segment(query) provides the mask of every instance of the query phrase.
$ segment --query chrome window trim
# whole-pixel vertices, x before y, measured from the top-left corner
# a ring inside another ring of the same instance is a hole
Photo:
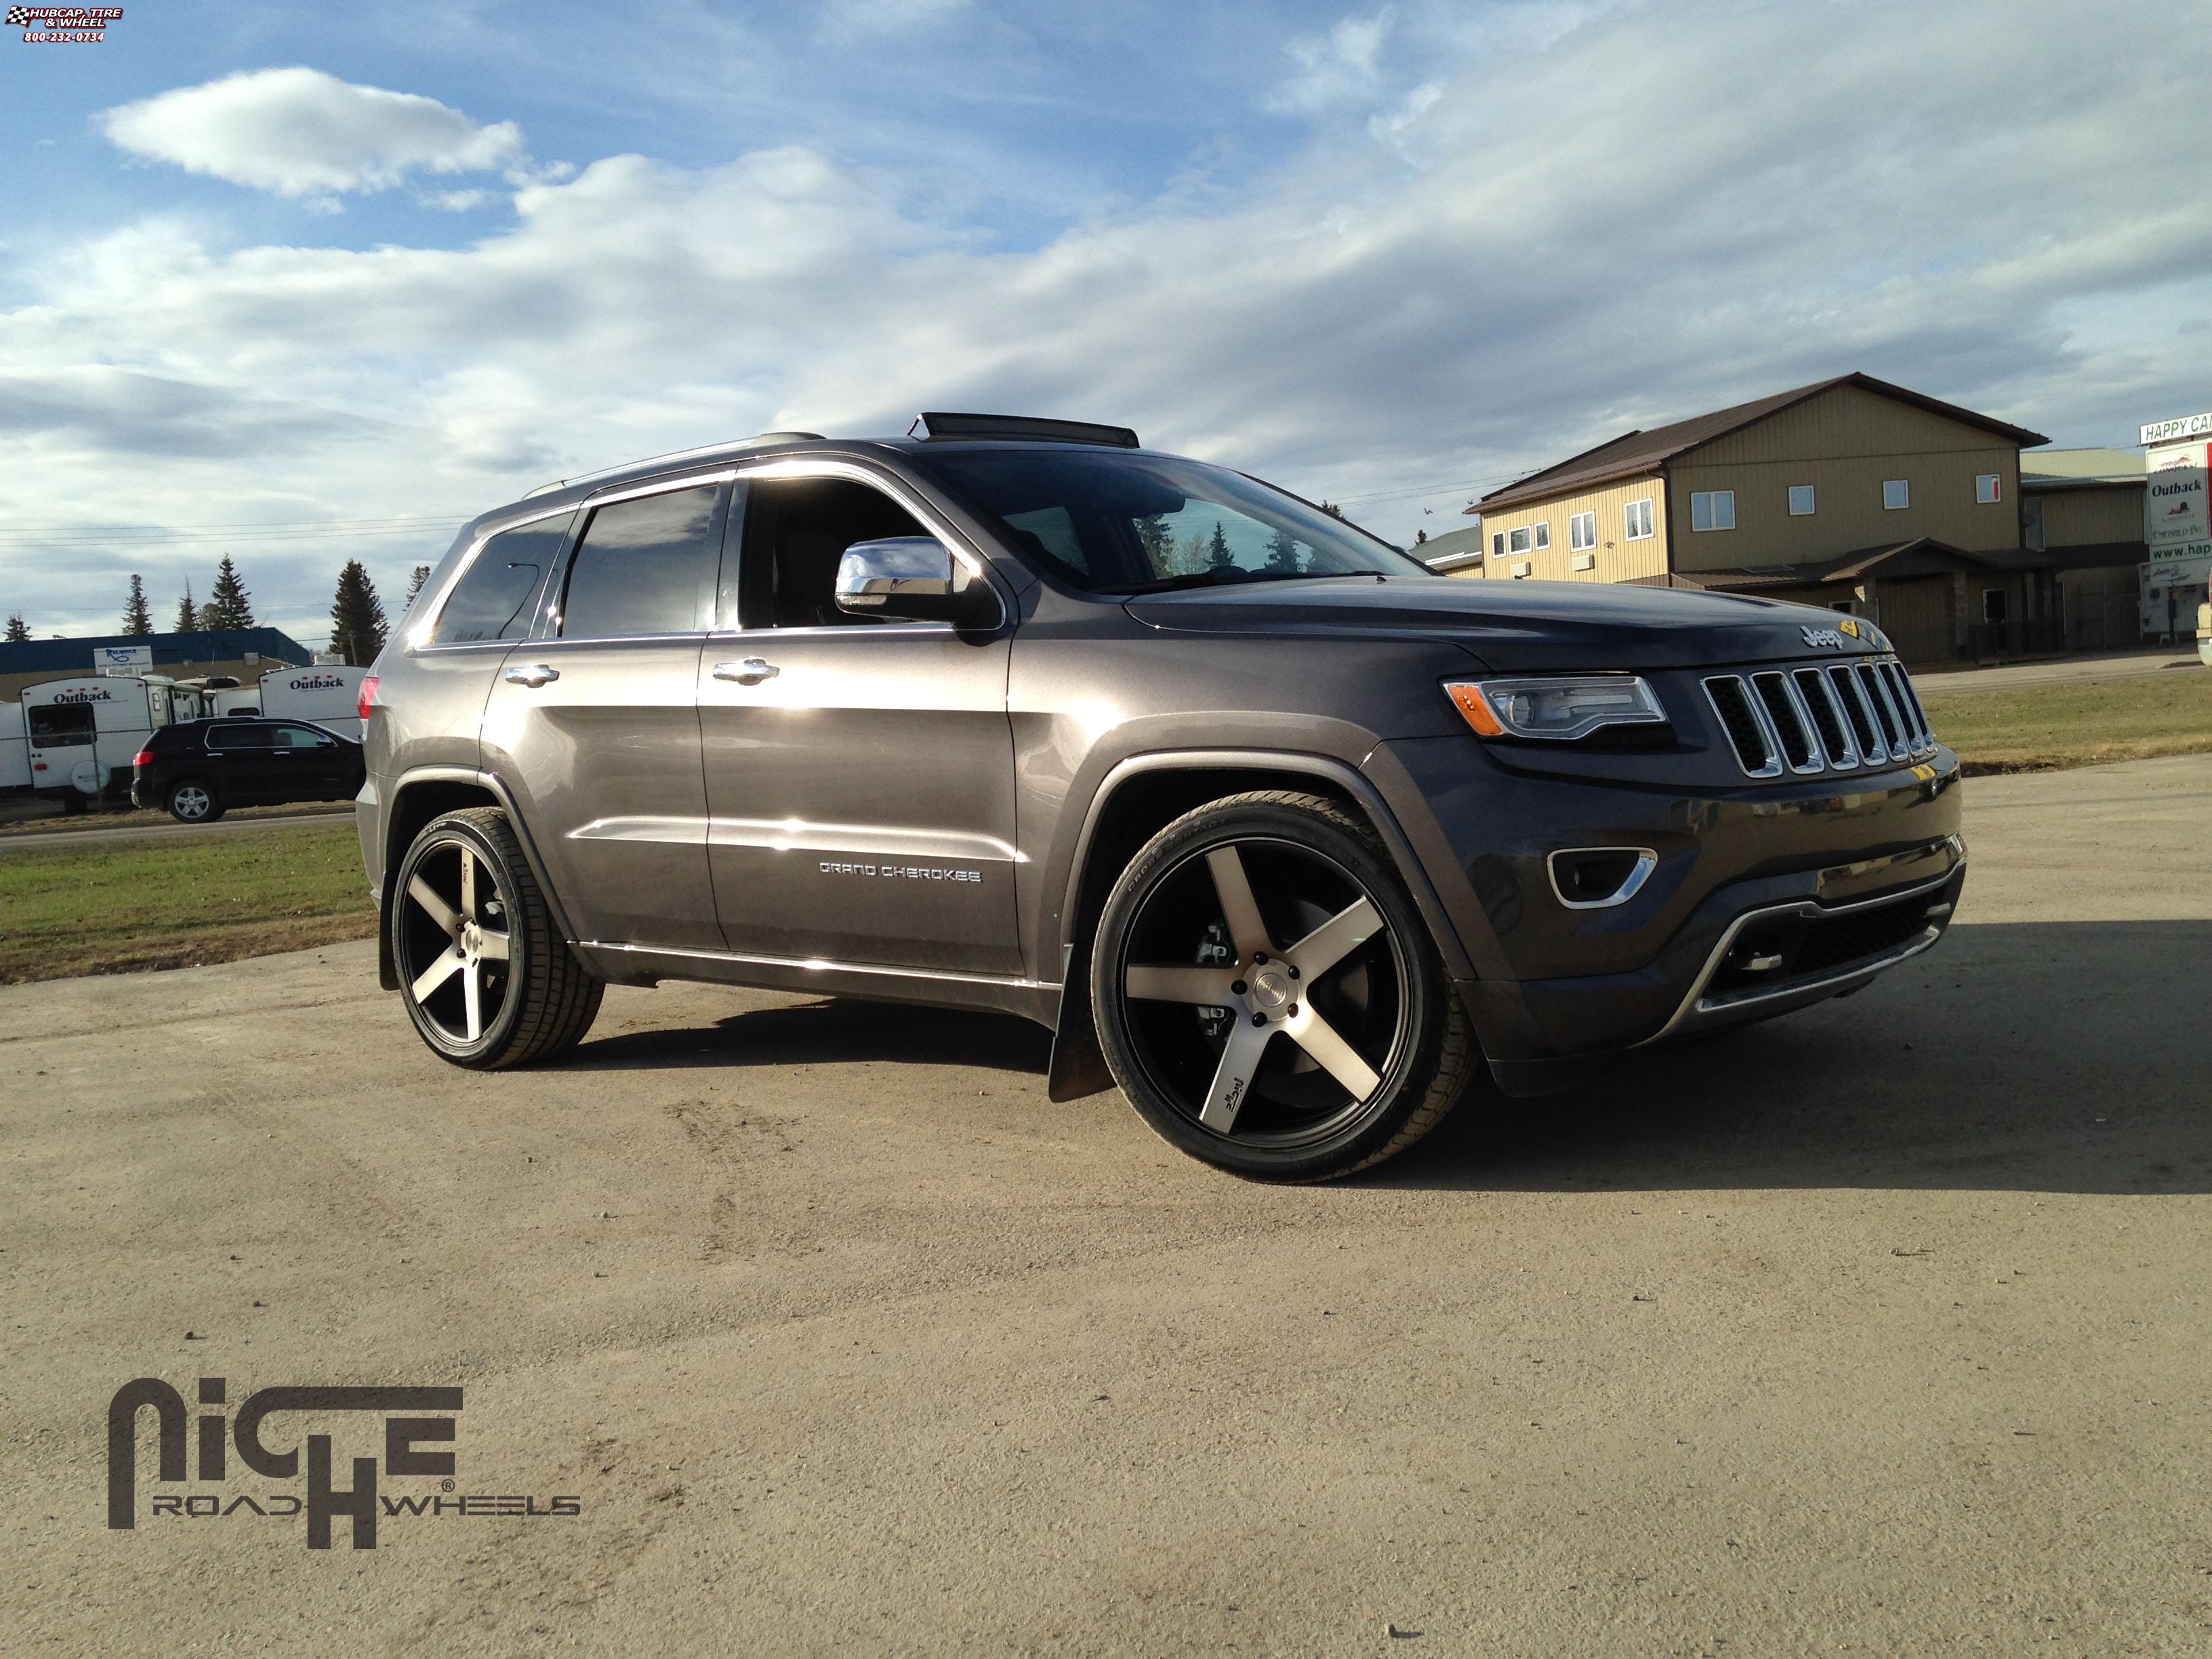
[[[495,646],[511,648],[519,640],[474,641],[437,644],[429,640],[454,590],[491,538],[557,515],[573,515],[581,510],[580,503],[571,502],[563,506],[544,508],[517,518],[481,533],[465,550],[425,610],[422,621],[408,629],[405,648],[409,655],[428,652]]]
[[[1605,909],[1627,903],[1642,889],[1659,861],[1656,850],[1646,848],[1593,846],[1557,848],[1547,855],[1547,871],[1554,895],[1565,908],[1580,911]],[[1638,862],[1620,889],[1609,896],[1597,900],[1575,900],[1566,897],[1559,879],[1555,862],[1560,856],[1587,853],[1620,853],[1635,852]]]

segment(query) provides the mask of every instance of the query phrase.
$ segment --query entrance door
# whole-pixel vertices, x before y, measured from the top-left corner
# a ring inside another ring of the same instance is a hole
[[[708,861],[726,948],[738,954],[1008,975],[1022,972],[1013,894],[1015,823],[1012,731],[1006,708],[1009,640],[1005,630],[980,641],[944,624],[873,621],[839,613],[833,600],[836,567],[848,545],[875,538],[935,533],[866,474],[825,465],[823,476],[753,479],[747,492],[735,584],[725,580],[723,629],[712,635],[700,663],[698,693],[711,829]]]
[[[516,795],[526,828],[582,939],[679,950],[720,947],[706,854],[707,817],[694,687],[717,585],[726,487],[693,480],[631,489],[595,503],[534,629],[503,660],[483,710],[483,761]]]

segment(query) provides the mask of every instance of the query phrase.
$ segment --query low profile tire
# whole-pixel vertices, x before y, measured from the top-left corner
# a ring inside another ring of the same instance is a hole
[[[1140,850],[1109,895],[1092,952],[1092,1006],[1102,1048],[1121,1088],[1161,1137],[1192,1156],[1244,1177],[1314,1182],[1345,1175],[1401,1152],[1440,1122],[1465,1091],[1479,1060],[1476,1043],[1424,922],[1388,855],[1363,821],[1332,800],[1291,792],[1260,792],[1214,801],[1170,823]]]
[[[403,857],[386,921],[408,1017],[430,1048],[452,1063],[473,1069],[498,1069],[544,1060],[573,1048],[589,1030],[605,991],[551,925],[547,906],[504,811],[484,806],[449,813],[425,825]]]
[[[213,822],[223,815],[224,806],[211,785],[200,778],[179,780],[170,787],[166,798],[167,809],[173,818],[185,823],[202,823]]]

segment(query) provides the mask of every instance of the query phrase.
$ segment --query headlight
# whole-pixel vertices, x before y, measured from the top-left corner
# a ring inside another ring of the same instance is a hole
[[[1666,723],[1666,715],[1650,687],[1641,678],[1622,675],[1499,679],[1447,683],[1445,688],[1468,722],[1480,736],[1565,742],[1577,740],[1606,726]]]

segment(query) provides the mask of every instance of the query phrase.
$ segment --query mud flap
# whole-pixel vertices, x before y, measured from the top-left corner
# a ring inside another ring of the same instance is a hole
[[[1073,1100],[1114,1088],[1115,1084],[1097,1040],[1088,991],[1088,955],[1079,958],[1073,943],[1064,948],[1061,996],[1048,1068],[1048,1098],[1055,1103]]]

